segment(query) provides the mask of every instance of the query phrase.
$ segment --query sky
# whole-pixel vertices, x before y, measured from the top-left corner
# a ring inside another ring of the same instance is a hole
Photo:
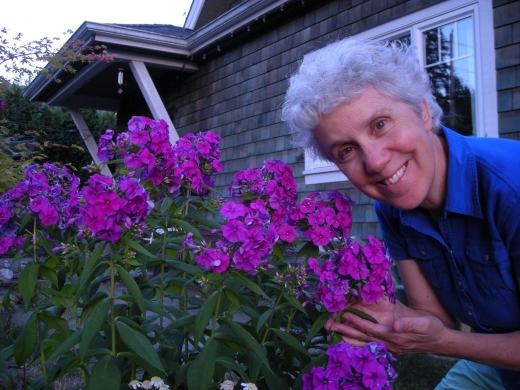
[[[5,27],[8,31],[6,37],[13,37],[19,33],[23,33],[23,40],[27,42],[45,37],[60,37],[64,43],[71,34],[62,34],[70,29],[74,32],[86,21],[101,23],[140,24],[170,24],[182,27],[191,4],[193,0],[145,0],[142,4],[137,1],[127,0],[87,0],[81,1],[59,0],[3,0],[0,9],[0,29]]]

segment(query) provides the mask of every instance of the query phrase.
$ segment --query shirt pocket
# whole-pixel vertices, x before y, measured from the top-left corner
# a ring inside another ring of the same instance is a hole
[[[506,247],[500,242],[491,242],[486,240],[466,239],[466,250],[467,266],[466,274],[473,275],[475,283],[475,287],[485,291],[488,296],[501,295],[517,291],[517,282],[513,272],[511,260]]]
[[[419,264],[424,274],[428,280],[437,291],[440,288],[442,283],[448,279],[448,268],[446,263],[445,254],[442,248],[438,244],[427,239],[407,239],[408,250],[412,259],[415,259]]]

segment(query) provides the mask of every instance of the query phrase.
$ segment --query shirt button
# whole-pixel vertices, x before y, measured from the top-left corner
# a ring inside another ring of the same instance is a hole
[[[421,251],[420,253],[423,257],[424,255],[425,257],[426,253],[425,251]]]
[[[462,286],[462,282],[460,281],[457,282],[457,283],[460,288]]]
[[[489,257],[490,256],[486,255],[485,254],[484,259],[486,262],[489,261]]]
[[[472,312],[470,311],[469,310],[467,314],[469,314],[467,315],[471,317],[472,316]]]

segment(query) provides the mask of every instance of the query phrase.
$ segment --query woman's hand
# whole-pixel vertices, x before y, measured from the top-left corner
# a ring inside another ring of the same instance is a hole
[[[340,323],[336,323],[333,318],[326,323],[325,328],[341,335],[343,339],[351,345],[361,347],[372,341],[383,341],[391,352],[396,354],[411,353],[434,353],[440,350],[440,342],[444,337],[444,332],[448,331],[438,318],[427,315],[416,316],[422,314],[416,311],[413,316],[403,317],[398,315],[396,306],[385,301],[379,301],[371,305],[361,303],[356,305],[356,309],[361,310],[377,319],[379,323],[375,324],[352,313],[346,312],[342,314]]]

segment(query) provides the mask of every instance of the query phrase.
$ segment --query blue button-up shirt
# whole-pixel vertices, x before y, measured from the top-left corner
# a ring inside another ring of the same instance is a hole
[[[390,253],[395,260],[416,259],[425,275],[436,291],[442,304],[452,315],[478,332],[499,333],[520,330],[520,294],[517,278],[520,274],[520,142],[495,138],[482,138],[464,137],[443,126],[442,132],[446,138],[449,150],[448,157],[447,195],[442,216],[436,223],[425,210],[420,208],[408,211],[403,211],[379,202],[375,206],[384,239]],[[510,382],[511,386],[520,384],[520,373],[508,372],[519,382]],[[509,381],[503,376],[504,385]]]

